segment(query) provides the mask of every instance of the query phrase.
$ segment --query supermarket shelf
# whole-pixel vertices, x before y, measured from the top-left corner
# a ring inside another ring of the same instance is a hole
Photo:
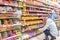
[[[48,3],[38,0],[34,0],[36,1],[44,4],[49,5]]]
[[[3,27],[12,26],[17,26],[21,24],[14,24],[12,25],[2,25]]]
[[[44,2],[41,2],[37,0],[34,0],[34,2],[32,1],[31,2],[27,2],[26,0],[24,7],[25,7],[25,11],[23,10],[25,12],[29,14],[22,14],[22,21],[26,22],[24,24],[26,25],[24,25],[22,24],[23,27],[21,28],[26,27],[25,29],[22,30],[23,33],[25,33],[33,29],[34,30],[34,29],[38,29],[42,27],[39,27],[40,25],[39,24],[43,24],[43,22],[40,23],[36,23],[34,22],[34,23],[31,21],[31,23],[26,23],[27,20],[29,22],[30,20],[38,20],[38,19],[44,19],[44,18],[42,18],[42,17],[45,17],[46,16],[46,17],[48,16],[48,13],[51,13],[51,9],[57,10],[55,8],[57,8],[57,7],[55,7],[47,3]],[[27,33],[28,38],[23,38],[24,40],[28,40],[39,35],[42,34],[40,31],[39,33],[36,33],[31,36],[30,35],[28,35],[28,33]],[[33,28],[33,25],[38,25],[38,27]],[[41,18],[34,18],[34,15],[35,17],[41,17]],[[39,5],[39,2],[43,4]],[[29,19],[29,17],[33,17],[33,18],[31,18]],[[31,26],[32,28],[29,27]],[[23,35],[25,37],[25,35]],[[37,1],[37,2],[36,1]],[[36,2],[36,3],[35,3]],[[24,18],[25,17],[25,18]],[[23,18],[24,18],[24,19]]]
[[[1,11],[12,12],[17,12],[14,10],[1,10]]]
[[[25,38],[22,40],[29,39],[30,39],[39,35],[43,33],[42,32],[38,32],[40,33],[37,33],[31,36],[32,37]]]
[[[17,5],[11,4],[7,4],[3,2],[0,2],[0,5],[5,6],[7,6],[19,8],[20,7]],[[21,6],[20,6],[21,9],[23,7]]]
[[[19,29],[17,28],[15,29],[8,30],[2,31],[0,31],[0,33],[3,32],[11,31],[14,30]]]
[[[0,14],[13,14],[15,12],[9,12],[3,13],[5,12],[0,12]]]
[[[21,2],[25,2],[22,0],[17,0],[17,1]]]
[[[20,26],[22,24],[14,24],[11,26]]]
[[[41,18],[36,18],[26,19],[22,19],[22,21],[26,21],[33,20],[37,20],[44,19],[44,17],[39,17]]]
[[[47,3],[42,2],[37,0],[34,0],[41,3],[46,4],[46,5],[41,5],[33,4],[33,2],[29,3],[31,2],[24,2],[28,5],[39,6],[47,8],[51,8],[49,9],[54,8],[52,9],[56,8],[57,8],[57,7],[50,5]],[[47,4],[49,6],[46,6]]]
[[[23,6],[22,4],[23,2],[17,2],[17,0],[0,0],[0,34],[1,34],[1,37],[0,40],[18,40],[17,38],[18,38],[19,35],[19,39],[21,37],[21,23],[20,23],[20,17],[19,16],[21,15],[22,12]],[[14,32],[16,32],[18,34],[14,35]],[[17,13],[17,11],[20,11],[20,14],[19,13]],[[18,30],[19,32],[17,32]],[[16,30],[16,31],[15,31]],[[9,37],[10,36],[10,37]],[[16,38],[16,39],[15,38]],[[21,40],[21,39],[20,40]]]
[[[34,1],[40,2],[44,4],[49,5],[49,7],[54,8],[54,9],[59,7],[52,5],[51,5],[45,2],[40,1],[36,0]]]
[[[20,24],[14,24],[12,25],[1,25],[0,29],[1,28],[7,28],[8,26],[12,26],[12,28],[11,30],[7,30],[7,29],[3,31],[0,30],[0,33],[3,32],[14,30],[19,28],[20,27],[16,28],[13,28],[15,26],[20,26]]]
[[[34,1],[40,2],[44,4],[48,5],[49,8],[55,8],[53,6],[48,4],[48,3],[36,0]]]
[[[18,36],[21,36],[21,34],[17,35],[16,35],[6,38],[3,39],[5,40],[9,40]]]
[[[22,14],[22,16],[40,16],[44,15],[44,16],[48,14],[42,14],[44,13],[40,14],[42,13],[38,14]]]
[[[13,17],[0,17],[0,19],[17,19],[19,18]]]
[[[22,16],[39,16],[43,14],[41,14],[22,14]]]
[[[36,6],[48,8],[54,8],[52,7],[51,7],[43,5],[39,5],[28,2],[24,2],[28,5],[31,5]]]
[[[43,11],[31,10],[26,10],[24,11],[30,12],[34,12],[45,13],[50,13],[52,12]]]
[[[39,8],[41,9],[49,11],[51,11],[51,9],[43,8]]]
[[[51,11],[51,9],[45,8],[40,7],[30,6],[27,5],[26,7],[36,8],[45,10],[50,11]]]
[[[7,14],[3,13],[5,14],[0,14],[0,17],[4,17],[2,16],[9,17],[14,17],[15,14]]]
[[[33,29],[34,31],[34,29],[38,29],[43,27],[43,25],[42,25],[39,27],[28,29],[26,29],[21,32],[24,32],[22,33],[27,32]]]
[[[24,26],[29,26],[38,24],[42,24],[44,22],[38,22],[40,23],[35,23],[31,24],[21,25]]]

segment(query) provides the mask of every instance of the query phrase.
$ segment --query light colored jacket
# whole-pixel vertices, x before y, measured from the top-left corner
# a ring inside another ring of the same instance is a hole
[[[55,37],[58,35],[58,31],[57,27],[55,23],[52,19],[48,18],[46,22],[46,25],[42,28],[39,30],[44,31],[47,29],[50,30],[51,35]]]

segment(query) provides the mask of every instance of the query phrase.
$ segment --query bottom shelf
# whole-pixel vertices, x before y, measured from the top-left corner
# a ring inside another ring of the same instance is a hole
[[[21,34],[17,35],[16,35],[9,37],[2,39],[3,40],[21,40]]]
[[[22,39],[24,40],[28,40],[41,34],[43,33],[40,32],[38,33],[37,33],[27,38]]]
[[[14,30],[7,31],[5,32],[1,32],[0,35],[0,40],[16,40],[21,39],[21,34],[22,36],[20,29],[16,29]]]

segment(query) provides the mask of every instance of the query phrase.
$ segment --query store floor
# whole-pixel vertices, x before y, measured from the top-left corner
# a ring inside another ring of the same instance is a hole
[[[36,37],[29,39],[32,40],[43,40],[45,37],[44,33]],[[60,30],[59,33],[59,38],[58,36],[56,40],[60,40]]]

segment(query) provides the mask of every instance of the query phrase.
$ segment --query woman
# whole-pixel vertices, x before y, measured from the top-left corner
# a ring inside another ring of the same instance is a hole
[[[54,21],[55,17],[56,19],[56,15],[54,11],[53,9],[51,14],[49,14],[49,16],[46,21],[46,25],[42,28],[39,30],[44,31],[45,35],[46,36],[44,40],[49,40],[48,36],[51,36],[51,40],[55,40],[57,35],[58,35],[58,30],[56,25]]]

